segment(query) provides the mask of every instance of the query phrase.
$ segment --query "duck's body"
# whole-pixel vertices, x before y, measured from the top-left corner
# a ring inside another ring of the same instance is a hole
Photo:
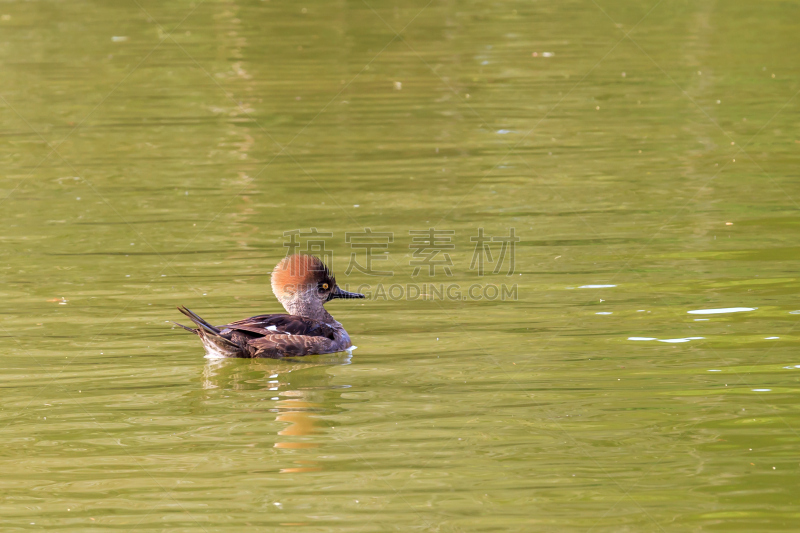
[[[221,326],[214,326],[183,306],[178,309],[197,325],[196,329],[177,324],[199,336],[206,350],[207,357],[274,358],[331,353],[346,350],[352,346],[350,338],[340,322],[335,320],[323,307],[324,302],[337,298],[363,298],[363,295],[340,290],[330,272],[320,260],[312,256],[293,255],[280,262],[273,271],[272,280],[273,291],[289,314],[260,315]]]

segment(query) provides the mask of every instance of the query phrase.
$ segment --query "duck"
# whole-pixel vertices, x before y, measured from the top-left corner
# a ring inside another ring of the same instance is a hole
[[[214,326],[184,306],[177,309],[198,327],[194,328],[173,322],[178,326],[200,337],[208,358],[279,358],[333,353],[352,349],[351,339],[342,325],[324,308],[324,304],[335,299],[362,299],[365,295],[344,290],[339,287],[330,269],[317,256],[302,254],[293,254],[280,261],[273,270],[271,277],[271,286],[274,294],[288,314],[267,314],[255,316],[220,326]]]

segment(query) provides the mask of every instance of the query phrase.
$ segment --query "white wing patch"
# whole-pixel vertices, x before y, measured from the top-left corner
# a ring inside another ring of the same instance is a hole
[[[290,336],[292,336],[292,334],[288,332],[282,331],[278,331],[277,327],[273,325],[265,328],[267,330],[278,333],[284,334]]]

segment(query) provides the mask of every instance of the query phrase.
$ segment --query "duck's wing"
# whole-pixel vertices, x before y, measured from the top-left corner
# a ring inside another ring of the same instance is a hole
[[[247,346],[252,358],[276,358],[317,354],[331,353],[336,351],[334,340],[321,336],[294,335],[282,334],[273,334],[249,340]]]
[[[335,341],[335,330],[330,326],[322,322],[295,315],[273,314],[271,315],[260,315],[228,324],[219,328],[223,330],[244,331],[265,337],[280,337],[301,336],[313,338],[320,337]]]

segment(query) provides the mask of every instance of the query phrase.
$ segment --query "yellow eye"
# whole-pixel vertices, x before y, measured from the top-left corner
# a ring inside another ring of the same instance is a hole
[[[327,283],[323,283],[321,288],[326,290],[330,287],[329,286]]]

